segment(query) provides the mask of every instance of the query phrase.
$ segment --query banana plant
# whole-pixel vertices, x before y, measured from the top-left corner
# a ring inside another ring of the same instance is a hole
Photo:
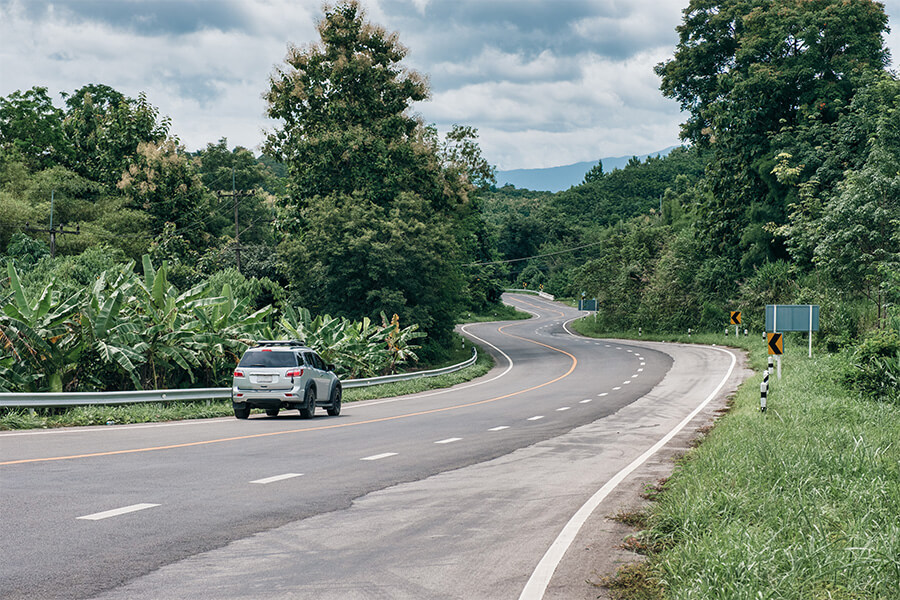
[[[388,347],[389,357],[388,372],[393,373],[397,365],[419,360],[415,352],[420,346],[413,344],[413,340],[425,337],[425,333],[418,331],[417,323],[401,329],[398,315],[394,314],[389,323],[383,311],[380,315],[382,319],[382,328],[381,332]]]
[[[77,312],[80,301],[79,293],[63,299],[50,282],[36,298],[30,299],[23,288],[18,273],[11,261],[6,266],[12,292],[11,298],[3,307],[0,316],[0,340],[5,354],[4,359],[8,373],[5,379],[18,379],[14,374],[24,378],[27,391],[62,391],[67,375],[72,371],[82,349],[79,337],[72,322],[72,316]]]
[[[109,270],[99,275],[81,308],[80,319],[82,341],[85,347],[91,349],[102,361],[117,365],[121,371],[127,375],[138,390],[142,388],[137,366],[143,363],[143,357],[136,349],[140,344],[139,328],[128,314],[122,318],[122,309],[129,298],[128,294],[133,284],[133,261],[118,272],[118,276],[112,284],[108,283]]]
[[[194,309],[213,306],[225,302],[223,297],[210,297],[205,295],[205,284],[198,285],[181,294],[167,281],[167,265],[165,261],[158,270],[154,268],[147,254],[142,258],[144,277],[136,279],[135,291],[136,313],[142,320],[139,336],[141,340],[133,349],[143,357],[143,381],[158,389],[165,386],[179,370],[188,376],[192,384],[195,380],[195,371],[206,363],[203,355],[209,340],[197,335]]]
[[[247,315],[249,300],[245,298],[235,300],[231,285],[226,283],[222,290],[223,302],[211,305],[194,307],[193,311],[196,340],[204,345],[203,358],[214,379],[217,372],[230,371],[249,344],[260,335],[274,309],[269,305]]]

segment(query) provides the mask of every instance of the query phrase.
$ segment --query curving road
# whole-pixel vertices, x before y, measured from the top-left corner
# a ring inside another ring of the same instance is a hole
[[[0,598],[336,598],[513,598],[596,597],[582,575],[593,560],[577,553],[617,488],[640,476],[661,447],[706,419],[744,375],[731,352],[716,348],[586,339],[572,334],[565,324],[582,313],[532,296],[508,295],[506,301],[536,316],[526,321],[467,325],[463,330],[497,357],[497,367],[483,378],[451,389],[346,405],[341,417],[326,417],[322,409],[311,422],[285,412],[275,419],[256,414],[247,421],[225,419],[0,434]]]

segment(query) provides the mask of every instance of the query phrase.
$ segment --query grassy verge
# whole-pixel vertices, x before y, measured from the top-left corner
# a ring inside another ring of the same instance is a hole
[[[642,582],[655,581],[664,598],[757,599],[761,598],[858,600],[900,598],[900,406],[861,399],[838,384],[838,376],[848,368],[844,355],[808,355],[800,337],[786,343],[782,380],[771,377],[767,413],[759,413],[760,374],[750,379],[739,390],[732,409],[678,465],[651,510],[646,529],[639,534],[642,547],[652,549]],[[762,337],[736,338],[711,334],[691,337],[694,342],[749,346],[752,365],[759,371],[765,366],[766,354]],[[622,598],[646,597],[636,583],[615,591]],[[621,572],[624,579],[634,578],[634,569]]]
[[[95,425],[158,422],[191,419],[220,417],[233,415],[231,400],[210,401],[135,404],[114,406],[89,406],[49,409],[0,409],[0,430],[48,428]],[[480,348],[476,364],[455,373],[433,377],[363,388],[348,389],[344,391],[343,402],[350,402],[403,395],[452,386],[478,377],[490,371],[494,364],[492,357]],[[471,356],[471,342],[467,341],[464,349],[461,342],[446,364],[430,367],[437,368],[462,362]]]
[[[511,306],[503,304],[499,304],[484,313],[474,313],[470,312],[462,314],[458,322],[459,324],[469,323],[527,319],[531,317],[530,314],[520,311]]]

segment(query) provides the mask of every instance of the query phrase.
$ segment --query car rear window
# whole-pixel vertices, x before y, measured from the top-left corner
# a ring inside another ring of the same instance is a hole
[[[273,368],[298,366],[296,356],[294,352],[253,350],[245,353],[238,366],[245,367],[250,367]]]

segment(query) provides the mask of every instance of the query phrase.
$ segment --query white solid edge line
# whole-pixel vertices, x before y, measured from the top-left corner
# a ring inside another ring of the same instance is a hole
[[[142,503],[106,511],[78,517],[76,519],[89,520],[100,520],[150,508],[160,506],[160,504]]]
[[[737,362],[735,355],[726,349],[712,348],[727,353],[731,358],[731,363],[725,376],[709,396],[667,434],[655,444],[620,471],[597,491],[573,516],[564,527],[536,567],[520,595],[518,600],[541,600],[549,584],[556,569],[580,530],[591,514],[599,505],[624,479],[656,453],[676,435],[704,408],[716,397],[730,377]]]
[[[359,460],[366,461],[373,461],[398,455],[397,453],[387,452],[389,453],[384,453],[371,456],[362,458]]]
[[[249,483],[258,484],[267,484],[275,482],[293,478],[302,476],[302,473],[288,473],[279,475],[252,481]]]
[[[429,397],[469,388],[492,382],[505,376],[512,370],[514,363],[510,356],[494,345],[466,330],[466,327],[473,324],[466,324],[460,328],[470,337],[494,349],[504,357],[509,363],[506,369],[501,373],[490,379],[469,384],[463,384],[431,392],[370,401],[346,403],[342,406],[344,411],[357,408],[363,408],[383,404]]]

